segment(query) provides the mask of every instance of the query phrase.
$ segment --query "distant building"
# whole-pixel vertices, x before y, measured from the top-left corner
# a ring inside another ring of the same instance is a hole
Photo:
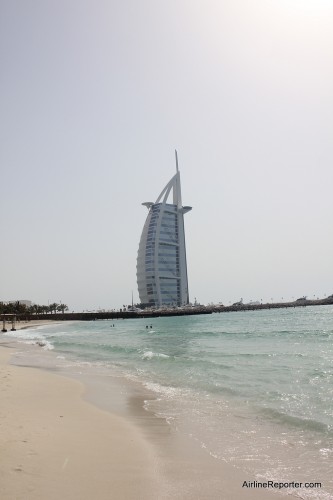
[[[182,206],[180,176],[178,168],[177,151],[176,153],[176,173],[161,192],[155,203],[151,202],[142,203],[149,211],[140,240],[137,261],[137,279],[139,296],[142,304],[158,307],[163,305],[172,306],[181,306],[189,303],[189,297],[184,227],[184,214],[192,209],[188,206]],[[168,200],[172,193],[172,199]]]
[[[26,305],[24,306],[29,307],[32,305],[32,301],[28,300],[13,300],[15,301],[10,301],[7,303],[13,304],[18,303],[22,305]]]

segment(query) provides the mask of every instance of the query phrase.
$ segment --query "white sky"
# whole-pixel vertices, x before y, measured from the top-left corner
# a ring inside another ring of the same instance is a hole
[[[41,304],[64,301],[73,310],[120,307],[138,298],[136,279],[136,258],[140,235],[148,211],[140,203],[154,200],[175,171],[174,148],[178,149],[184,204],[194,206],[185,219],[190,297],[203,303],[217,302],[289,299],[304,295],[320,297],[333,293],[332,270],[333,240],[332,232],[333,86],[333,1],[321,0],[0,0],[1,90],[0,94],[1,248],[0,300],[28,299]]]

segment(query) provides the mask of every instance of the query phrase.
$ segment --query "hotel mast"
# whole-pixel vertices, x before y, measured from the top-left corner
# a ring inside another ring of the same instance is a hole
[[[188,206],[182,206],[181,194],[180,173],[178,167],[178,160],[177,151],[175,151],[176,159],[176,173],[164,188],[155,203],[149,202],[142,203],[149,211],[143,229],[139,245],[137,260],[137,280],[140,299],[142,304],[158,307],[163,305],[172,306],[182,306],[189,303],[189,299],[186,254],[184,226],[184,214],[192,209]],[[172,201],[168,200],[172,193]]]

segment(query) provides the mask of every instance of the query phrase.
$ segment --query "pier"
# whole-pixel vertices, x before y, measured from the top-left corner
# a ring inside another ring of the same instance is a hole
[[[206,314],[235,312],[248,311],[256,311],[274,309],[290,308],[314,306],[329,305],[333,305],[333,295],[324,299],[316,300],[297,300],[293,302],[266,303],[256,304],[247,304],[239,303],[228,306],[220,305],[212,305],[206,306],[202,305],[194,306],[187,306],[176,308],[146,309],[138,311],[123,310],[119,311],[91,312],[70,313],[68,312],[63,313],[41,314],[23,314],[18,317],[23,320],[44,320],[67,321],[85,321],[106,320],[129,319],[138,319],[162,317],[202,315]],[[0,317],[8,317],[15,317],[12,321],[12,329],[15,329],[16,316],[7,314]],[[4,326],[3,332],[5,329],[5,321]]]

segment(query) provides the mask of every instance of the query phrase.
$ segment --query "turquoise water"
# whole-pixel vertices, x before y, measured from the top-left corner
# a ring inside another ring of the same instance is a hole
[[[218,459],[227,461],[246,471],[249,480],[271,479],[281,481],[322,482],[321,488],[291,492],[305,498],[333,499],[333,306],[318,306],[303,308],[230,313],[197,316],[67,323],[31,330],[18,331],[14,334],[29,343],[41,338],[63,365],[84,368],[85,366],[140,382],[156,395],[156,399],[145,403],[148,408],[166,418],[171,426],[195,439],[202,448]]]

